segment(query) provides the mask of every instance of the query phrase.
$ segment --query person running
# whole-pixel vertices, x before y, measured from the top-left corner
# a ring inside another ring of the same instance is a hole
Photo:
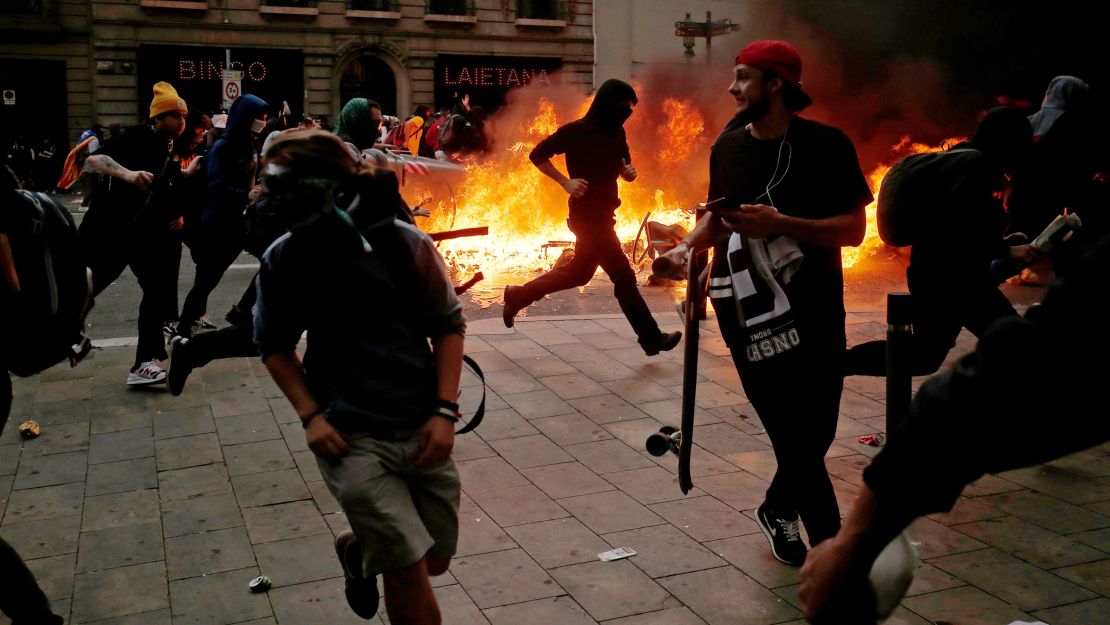
[[[323,131],[307,130],[285,134],[267,151],[264,182],[271,209],[287,216],[292,230],[269,247],[261,261],[254,338],[266,366],[302,421],[309,449],[315,453],[325,484],[340,504],[352,528],[336,536],[335,547],[346,577],[346,596],[351,609],[363,619],[375,618],[378,605],[377,575],[383,576],[387,613],[392,624],[438,625],[442,618],[428,578],[446,572],[457,545],[460,484],[452,454],[465,330],[462,306],[431,239],[412,225],[397,219],[396,205],[374,192],[376,176],[370,163],[354,159],[339,138]],[[337,206],[335,193],[340,187],[364,189],[349,206],[359,221]],[[297,356],[297,343],[307,330],[307,346],[303,361]]]
[[[120,276],[124,268],[130,267],[138,281],[143,293],[139,308],[136,356],[126,384],[134,386],[164,382],[166,373],[158,364],[167,357],[163,340],[163,325],[167,304],[174,299],[171,291],[176,289],[174,263],[180,260],[180,243],[174,231],[178,216],[173,188],[181,176],[181,168],[171,148],[185,129],[186,104],[170,83],[160,82],[154,85],[148,122],[127,130],[104,144],[101,149],[86,160],[86,170],[104,175],[106,179],[97,189],[79,229],[79,235],[86,261],[93,274],[94,297]]]
[[[662,333],[637,287],[635,274],[615,232],[615,211],[621,205],[617,185],[618,176],[631,183],[638,176],[632,163],[623,124],[631,116],[638,101],[634,89],[620,80],[610,79],[601,85],[587,113],[583,118],[565,125],[536,145],[529,158],[542,173],[558,183],[569,195],[568,227],[576,236],[574,256],[571,261],[521,286],[507,286],[504,295],[503,322],[508,327],[512,327],[516,313],[548,294],[588,284],[600,266],[612,280],[616,299],[636,334],[645,354],[650,356],[673,349],[681,339],[681,332]],[[557,154],[565,154],[569,178],[561,173],[549,160]]]

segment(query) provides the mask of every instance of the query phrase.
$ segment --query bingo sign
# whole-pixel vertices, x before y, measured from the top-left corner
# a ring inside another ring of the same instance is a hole
[[[236,48],[230,48],[231,65],[225,68],[226,48],[218,47],[141,45],[138,57],[139,108],[141,113],[149,104],[151,89],[156,82],[165,81],[172,84],[190,108],[213,113],[228,109],[233,101],[244,94],[256,95],[271,105],[271,113],[275,113],[283,101],[289,101],[294,116],[301,114],[304,95],[303,53],[299,50]]]
[[[446,55],[436,56],[435,78],[436,106],[448,106],[464,94],[469,94],[471,105],[479,105],[489,110],[495,109],[502,105],[509,91],[526,85],[553,86],[559,83],[558,71],[562,65],[562,58],[536,57]]]

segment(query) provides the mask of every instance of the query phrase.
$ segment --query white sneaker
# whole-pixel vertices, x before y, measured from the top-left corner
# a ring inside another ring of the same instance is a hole
[[[127,381],[127,385],[145,385],[165,382],[167,374],[165,370],[160,367],[155,360],[151,360],[140,365],[136,370],[129,373]]]

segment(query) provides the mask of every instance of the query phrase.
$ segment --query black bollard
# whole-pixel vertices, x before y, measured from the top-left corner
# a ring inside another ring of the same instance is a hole
[[[910,362],[912,346],[912,296],[908,293],[888,293],[887,307],[888,319],[886,357],[886,433],[889,438],[900,424],[907,418],[912,397]]]

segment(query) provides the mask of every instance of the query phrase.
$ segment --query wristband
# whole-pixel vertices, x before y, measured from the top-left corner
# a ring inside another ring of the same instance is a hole
[[[305,419],[301,419],[302,428],[307,429],[308,425],[315,417],[319,415],[323,415],[326,420],[327,414],[322,410],[318,410]]]
[[[447,409],[443,407],[438,407],[433,411],[432,416],[436,416],[444,418],[454,423],[457,423],[461,420],[458,412]]]
[[[436,399],[433,405],[437,408],[445,408],[450,411],[454,413],[459,413],[459,405],[456,403],[448,400],[442,399]]]

